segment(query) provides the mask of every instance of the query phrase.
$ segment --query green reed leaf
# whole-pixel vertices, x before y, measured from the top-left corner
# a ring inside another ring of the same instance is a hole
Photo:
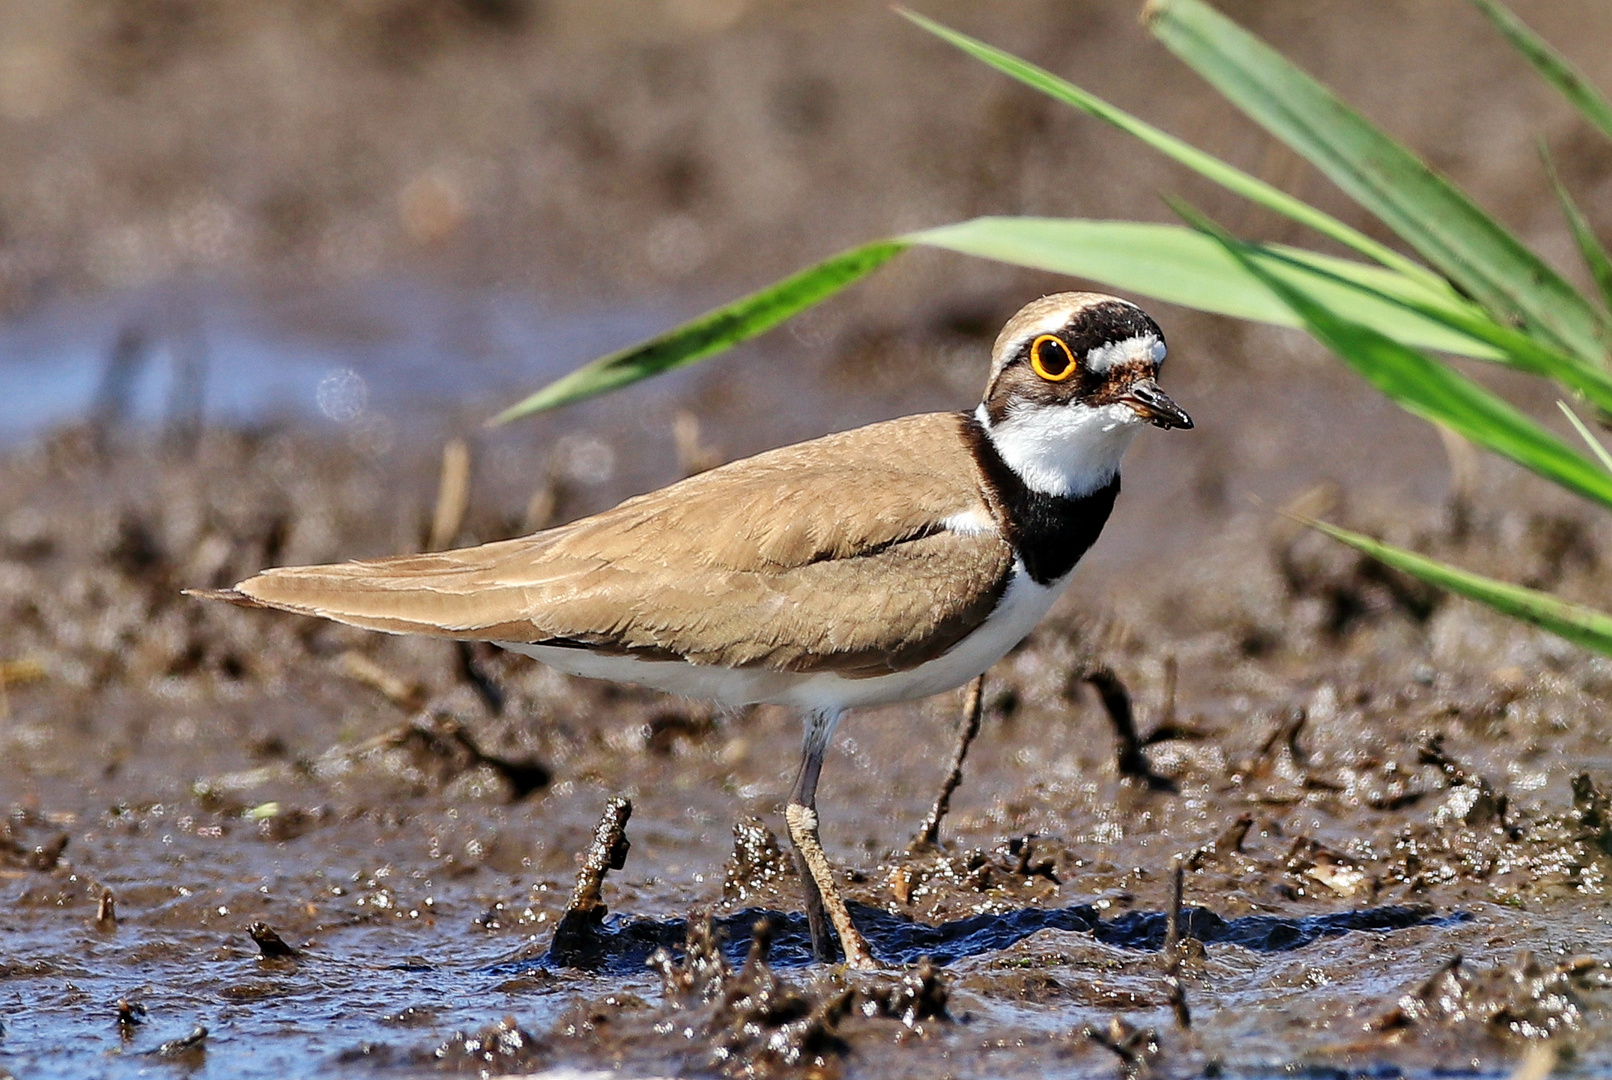
[[[1136,117],[1089,92],[1029,62],[913,12],[898,8],[898,12],[920,27],[1031,88],[1107,122],[1238,195],[1308,227],[1385,266],[1439,290],[1452,293],[1445,282],[1431,271],[1309,204]]]
[[[1310,333],[1392,400],[1414,414],[1440,424],[1554,482],[1604,506],[1612,507],[1612,477],[1504,400],[1447,365],[1377,331],[1339,315],[1307,289],[1271,273],[1260,264],[1250,246],[1230,236],[1203,218],[1195,218],[1194,223],[1217,240],[1301,317]]]
[[[1501,320],[1518,322],[1527,332],[1587,360],[1603,361],[1608,324],[1601,314],[1563,278],[1460,190],[1255,36],[1199,0],[1150,0],[1144,18],[1155,36],[1241,110],[1323,172],[1345,192],[1378,217],[1440,271]]]
[[[1016,265],[1062,273],[1110,287],[1217,314],[1287,326],[1302,326],[1302,320],[1218,243],[1194,230],[1177,225],[1074,219],[1004,217],[975,219],[908,235],[905,240]],[[1448,294],[1386,268],[1279,245],[1267,245],[1254,250],[1271,274],[1302,282],[1340,311],[1389,335],[1429,348],[1485,359],[1501,359],[1502,353],[1467,333],[1420,314],[1391,298],[1404,297],[1430,305],[1459,303]]]
[[[1486,577],[1325,522],[1300,518],[1307,525],[1395,569],[1489,607],[1501,614],[1539,627],[1596,653],[1612,656],[1612,617],[1595,609],[1565,601],[1553,595]]]
[[[1179,225],[1041,218],[980,218],[866,245],[834,257],[639,344],[588,363],[494,417],[494,424],[565,405],[704,359],[762,333],[867,275],[911,245],[922,245],[1081,278],[1109,287],[1219,314],[1289,326],[1303,325],[1298,316],[1214,240]],[[1400,339],[1430,348],[1488,360],[1502,360],[1505,353],[1471,334],[1420,313],[1405,300],[1436,306],[1461,303],[1441,290],[1382,267],[1272,244],[1255,252],[1273,275],[1302,282],[1350,317]]]
[[[1579,393],[1605,411],[1612,413],[1612,370],[1552,348],[1495,321],[1480,308],[1470,303],[1431,301],[1412,292],[1383,290],[1377,283],[1362,277],[1337,277],[1333,279],[1419,314],[1427,319],[1494,347],[1495,355],[1487,357],[1529,373],[1549,378]],[[1275,245],[1249,245],[1274,262],[1291,261],[1287,250]],[[1186,220],[1202,222],[1202,218],[1184,204],[1172,199],[1170,203]],[[1424,345],[1378,322],[1376,327],[1405,344]],[[1311,262],[1302,265],[1313,275],[1331,276],[1330,268]],[[1478,357],[1477,350],[1445,350]],[[1348,316],[1348,310],[1334,308]]]
[[[1608,136],[1612,138],[1612,104],[1556,49],[1529,27],[1508,8],[1497,0],[1472,0],[1475,5],[1546,81],[1550,82],[1586,119]]]
[[[503,411],[489,422],[494,425],[587,398],[706,358],[771,329],[862,278],[907,248],[907,242],[886,240],[851,249],[641,343],[590,362]]]
[[[1541,147],[1541,157],[1581,256],[1592,276],[1605,306],[1612,311],[1612,257],[1593,230],[1586,216],[1561,181],[1550,155]]]
[[[1565,401],[1557,400],[1558,407],[1563,412],[1582,439],[1597,457],[1608,472],[1612,474],[1612,455],[1601,441],[1578,416]]]

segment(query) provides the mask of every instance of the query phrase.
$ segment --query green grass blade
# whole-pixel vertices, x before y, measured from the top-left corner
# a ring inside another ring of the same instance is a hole
[[[1300,318],[1213,239],[1177,225],[1073,219],[1023,218],[981,218],[911,234],[903,240],[1003,262],[1070,275],[1115,288],[1222,315],[1289,326],[1302,326]],[[1388,297],[1410,297],[1430,305],[1456,303],[1441,288],[1427,288],[1389,269],[1273,244],[1259,251],[1281,255],[1266,260],[1270,272],[1302,282],[1338,310],[1389,335],[1424,347],[1489,360],[1501,359],[1504,354],[1480,340],[1416,312]]]
[[[1600,461],[1602,465],[1608,472],[1612,474],[1612,454],[1568,405],[1565,401],[1558,400],[1557,404],[1581,437]]]
[[[1377,216],[1441,272],[1501,319],[1520,322],[1527,331],[1588,360],[1603,360],[1607,326],[1601,314],[1563,278],[1461,191],[1262,41],[1199,0],[1150,0],[1144,17],[1155,36],[1240,109],[1322,171],[1346,193]]]
[[[537,392],[495,418],[494,424],[573,402],[706,358],[763,332],[859,279],[910,245],[919,244],[1089,280],[1105,286],[1236,318],[1302,328],[1305,320],[1216,239],[1180,225],[1042,218],[979,218],[853,249],[638,345],[596,360]],[[1550,349],[1507,327],[1497,325],[1472,304],[1386,268],[1279,245],[1250,245],[1247,253],[1269,274],[1308,293],[1339,315],[1410,345],[1477,358],[1511,362],[1527,371],[1552,376],[1612,413],[1612,374]]]
[[[1549,378],[1579,393],[1608,413],[1612,413],[1612,371],[1601,365],[1587,363],[1565,352],[1560,352],[1494,320],[1480,308],[1465,302],[1450,303],[1430,301],[1412,291],[1383,289],[1380,283],[1359,275],[1332,278],[1354,288],[1420,314],[1431,321],[1493,347],[1502,362],[1523,371]],[[1291,261],[1290,250],[1274,245],[1249,245],[1274,263]],[[1404,344],[1424,345],[1381,323],[1368,323]],[[1312,261],[1300,264],[1314,276],[1333,277],[1332,267]],[[1202,221],[1201,217],[1184,204],[1170,199],[1171,205],[1188,221]],[[1338,313],[1352,317],[1351,313],[1333,306]],[[1477,355],[1475,349],[1461,355]]]
[[[1597,653],[1612,656],[1612,617],[1592,608],[1568,602],[1550,594],[1482,576],[1324,522],[1300,518],[1306,524],[1395,569],[1485,605],[1506,616],[1532,624]]]
[[[1214,313],[1296,327],[1302,320],[1215,241],[1179,225],[1032,218],[980,218],[853,249],[637,345],[593,361],[538,391],[493,419],[495,424],[574,402],[706,358],[765,331],[866,275],[908,246],[920,244],[1022,266],[1058,272]],[[1270,272],[1302,281],[1352,318],[1416,345],[1481,359],[1502,360],[1504,353],[1478,338],[1418,313],[1398,300],[1406,297],[1432,305],[1453,303],[1441,285],[1430,287],[1385,268],[1292,248],[1270,246],[1260,257],[1269,256]]]
[[[1452,368],[1373,329],[1339,316],[1305,289],[1270,273],[1244,244],[1200,218],[1195,223],[1220,242],[1302,318],[1309,332],[1391,399],[1415,415],[1440,424],[1554,482],[1604,506],[1612,507],[1612,477],[1511,405]]]
[[[1582,258],[1590,271],[1605,306],[1612,311],[1612,258],[1595,233],[1588,220],[1560,179],[1552,159],[1542,148],[1541,154],[1546,170]]]
[[[1472,0],[1501,33],[1547,81],[1551,83],[1588,121],[1612,138],[1612,104],[1557,50],[1531,29],[1508,8],[1497,0]]]
[[[593,361],[554,382],[496,416],[489,424],[501,424],[522,416],[572,403],[708,357],[764,332],[867,275],[910,246],[900,240],[876,242],[846,251],[647,341]]]
[[[1312,229],[1369,258],[1433,288],[1449,291],[1446,283],[1431,271],[1309,204],[1157,128],[1040,67],[913,12],[898,8],[898,12],[915,24],[1023,84],[1108,123],[1244,198]]]

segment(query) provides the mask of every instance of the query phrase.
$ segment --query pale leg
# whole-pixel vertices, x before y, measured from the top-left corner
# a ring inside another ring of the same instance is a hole
[[[837,933],[848,967],[861,970],[874,970],[877,965],[864,938],[852,923],[845,904],[834,882],[830,865],[819,841],[816,807],[816,787],[829,738],[839,718],[840,713],[815,711],[806,715],[802,765],[786,811],[786,821],[802,878],[814,953],[819,960],[832,961],[833,951],[824,917]]]

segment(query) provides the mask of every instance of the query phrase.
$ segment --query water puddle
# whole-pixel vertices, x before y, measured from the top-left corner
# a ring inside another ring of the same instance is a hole
[[[0,444],[13,443],[101,410],[138,425],[183,420],[240,427],[284,420],[354,422],[367,414],[409,423],[439,415],[447,407],[504,405],[588,359],[656,333],[676,317],[670,310],[544,310],[525,298],[453,291],[408,280],[278,294],[217,284],[171,283],[118,297],[63,300],[0,324]]]
[[[982,914],[934,925],[852,901],[850,913],[880,962],[897,968],[914,965],[926,958],[940,965],[1005,949],[1041,931],[1058,930],[1090,934],[1095,942],[1127,949],[1156,952],[1164,947],[1169,916],[1164,912],[1129,911],[1105,922],[1096,907],[1089,904]],[[1439,915],[1431,907],[1394,905],[1293,918],[1259,915],[1226,919],[1203,907],[1183,908],[1181,932],[1206,944],[1234,945],[1257,952],[1278,952],[1301,948],[1318,940],[1352,932],[1385,933],[1410,927],[1459,925],[1469,917],[1461,912]],[[615,974],[639,972],[658,949],[680,951],[689,931],[687,919],[606,918],[587,938],[568,942],[562,950],[551,949],[535,960],[506,962],[487,969],[496,974],[514,975],[537,970],[568,968]],[[766,923],[771,941],[770,963],[775,967],[801,967],[813,963],[809,930],[804,914],[749,908],[712,919],[723,952],[734,965],[743,962],[756,923]]]

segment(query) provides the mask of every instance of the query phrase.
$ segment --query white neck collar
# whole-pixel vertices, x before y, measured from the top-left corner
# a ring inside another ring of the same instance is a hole
[[[1004,462],[1032,490],[1046,494],[1078,498],[1105,487],[1117,474],[1121,458],[1144,423],[1135,411],[1122,403],[1096,407],[1073,404],[1011,407],[1001,423],[992,424],[983,402],[974,414]]]

